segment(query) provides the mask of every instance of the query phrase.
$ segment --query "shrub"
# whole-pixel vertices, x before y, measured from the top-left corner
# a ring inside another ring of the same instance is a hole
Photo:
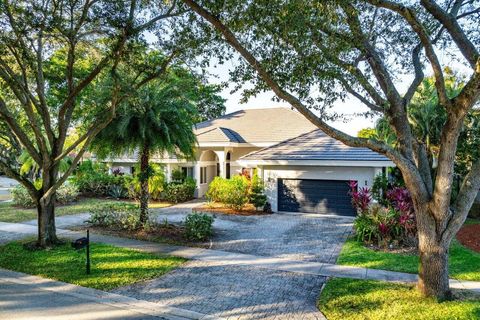
[[[15,205],[26,208],[32,208],[36,206],[36,204],[30,195],[25,187],[18,185],[11,191],[12,195],[12,200]],[[78,190],[75,185],[69,184],[64,184],[58,188],[56,192],[56,202],[63,205],[68,204],[78,199]]]
[[[357,236],[357,240],[369,243],[373,243],[384,246],[391,244],[400,245],[398,244],[409,245],[416,244],[416,224],[412,200],[408,192],[405,188],[396,187],[386,192],[385,203],[386,207],[379,204],[370,204],[371,197],[368,189],[361,190],[357,192],[356,188],[351,190],[352,199],[352,203],[357,209],[359,213],[354,222],[354,228]]]
[[[95,226],[115,228],[118,229],[118,228],[131,231],[136,230],[141,227],[139,210],[138,206],[134,204],[116,203],[112,203],[108,204],[99,204],[90,209],[90,217],[87,222]]]
[[[373,184],[371,190],[372,198],[378,202],[379,203],[385,206],[387,205],[387,201],[386,197],[389,184],[388,178],[384,175],[383,174],[379,174],[374,177],[374,179]]]
[[[186,178],[183,171],[180,169],[176,169],[172,171],[171,176],[172,181],[175,182],[179,183],[183,182]]]
[[[86,160],[79,166],[71,180],[74,185],[77,186],[78,190],[82,193],[92,194],[96,196],[108,196],[112,186],[125,186],[126,176],[109,174],[107,166],[102,163],[93,162],[89,160]]]
[[[60,186],[56,193],[56,201],[61,204],[65,205],[75,201],[78,199],[79,192],[77,187],[75,185],[71,184],[62,184],[64,185]]]
[[[213,217],[206,214],[202,214],[194,213],[195,214],[190,214],[186,217],[184,222],[185,226],[185,234],[188,239],[193,240],[205,240],[209,238],[213,234],[212,227],[214,221]]]
[[[267,197],[264,193],[264,187],[263,183],[256,173],[254,175],[251,181],[251,190],[249,196],[249,202],[254,205],[255,208],[263,208],[267,201]]]
[[[34,201],[28,192],[26,188],[21,185],[17,186],[11,190],[12,198],[13,203],[18,206],[26,208],[31,208],[36,206],[36,205]]]
[[[196,188],[196,184],[195,180],[191,178],[187,178],[184,182],[180,183],[174,182],[168,183],[166,187],[165,186],[164,198],[166,201],[174,203],[184,202],[193,199],[195,190]]]
[[[208,200],[222,203],[231,208],[236,210],[240,210],[248,203],[249,199],[249,189],[250,187],[248,179],[242,176],[237,175],[230,179],[226,179],[219,177],[217,177],[212,181],[206,194]]]

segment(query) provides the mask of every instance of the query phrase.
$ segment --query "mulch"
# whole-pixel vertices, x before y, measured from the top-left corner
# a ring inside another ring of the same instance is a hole
[[[464,225],[459,231],[456,236],[457,240],[464,246],[476,252],[480,252],[480,224],[470,224],[468,225]]]
[[[105,235],[128,238],[145,241],[158,242],[179,245],[183,245],[198,246],[202,242],[193,242],[186,238],[185,233],[185,227],[171,224],[161,224],[152,229],[146,230],[141,229],[139,230],[126,230],[113,228],[94,226],[82,226],[70,228],[75,231],[83,231],[88,228],[91,232]]]
[[[194,208],[193,211],[199,213],[217,213],[231,215],[249,216],[258,215],[265,215],[269,214],[262,211],[258,211],[254,209],[248,208],[243,209],[239,211],[240,210],[235,210],[230,208],[220,207],[216,207],[202,206],[200,207]]]

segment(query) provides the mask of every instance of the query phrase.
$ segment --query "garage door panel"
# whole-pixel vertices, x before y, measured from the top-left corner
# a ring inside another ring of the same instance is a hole
[[[348,181],[332,180],[317,180],[295,179],[278,179],[278,203],[279,211],[304,212],[308,213],[331,214],[354,216],[355,212],[351,204]]]

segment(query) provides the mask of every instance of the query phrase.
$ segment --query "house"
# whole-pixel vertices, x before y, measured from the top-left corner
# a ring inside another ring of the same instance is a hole
[[[180,169],[188,176],[193,177],[197,182],[196,197],[203,197],[207,191],[209,183],[217,176],[228,178],[236,174],[255,169],[265,182],[267,196],[273,211],[281,211],[347,215],[354,215],[349,196],[348,180],[356,180],[360,186],[371,187],[375,175],[380,174],[384,168],[393,166],[392,162],[385,157],[366,148],[352,148],[326,135],[299,113],[287,108],[267,108],[242,110],[228,114],[216,119],[197,124],[195,130],[198,142],[195,161],[188,161],[171,156],[155,157],[151,161],[165,164],[166,176],[170,177],[173,170]],[[132,166],[137,162],[138,156],[133,156],[110,160],[113,167],[123,171],[130,171]]]

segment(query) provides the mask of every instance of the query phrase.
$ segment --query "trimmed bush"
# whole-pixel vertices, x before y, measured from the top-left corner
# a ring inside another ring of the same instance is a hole
[[[191,178],[187,178],[184,182],[180,183],[174,182],[169,183],[166,185],[163,197],[166,201],[174,203],[184,202],[193,199],[195,190],[196,188],[196,184],[195,180]]]
[[[184,222],[185,226],[185,234],[188,239],[200,241],[208,239],[213,233],[212,226],[214,221],[213,217],[206,214],[202,214],[194,213],[195,214],[190,214],[186,217]]]
[[[118,229],[122,229],[131,231],[136,230],[141,227],[139,209],[138,205],[133,204],[117,203],[119,204],[112,203],[114,204],[100,204],[90,209],[90,217],[87,222],[95,226],[106,227]]]
[[[229,207],[235,210],[240,210],[249,202],[250,186],[249,180],[243,176],[238,175],[233,177],[230,179],[226,179],[219,177],[215,177],[213,181],[211,182],[208,190],[206,196],[209,201],[219,202],[224,204]]]

